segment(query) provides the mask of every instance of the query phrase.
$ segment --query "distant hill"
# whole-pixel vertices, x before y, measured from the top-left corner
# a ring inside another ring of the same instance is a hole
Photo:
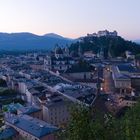
[[[66,44],[70,45],[74,40],[66,38],[56,34],[52,33],[41,36],[26,32],[22,33],[0,33],[0,50],[16,51],[19,50],[50,50],[54,48],[56,44],[58,44],[62,46],[66,46]]]
[[[45,37],[49,37],[62,39],[66,39],[71,40],[71,39],[66,38],[57,34],[53,33],[49,33],[44,35]]]
[[[140,44],[140,39],[138,40],[134,40],[135,43]]]
[[[80,43],[78,40],[76,43],[72,43],[70,47],[70,51],[74,51],[77,52],[80,44],[81,48],[81,49],[83,53],[86,51],[93,51],[94,53],[98,53],[101,49],[101,47],[103,51],[104,50],[105,57],[112,56],[112,57],[123,56],[125,55],[125,51],[128,51],[126,50],[133,52],[135,54],[140,54],[140,45],[134,42],[130,41],[128,41],[119,36],[115,37],[108,36],[96,37],[91,37],[85,36],[80,39]]]

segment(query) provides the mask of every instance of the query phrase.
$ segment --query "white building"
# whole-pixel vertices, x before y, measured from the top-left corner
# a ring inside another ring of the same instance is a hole
[[[130,51],[126,51],[125,54],[127,59],[135,59],[135,55],[131,52]]]
[[[125,92],[126,94],[127,90],[130,90],[131,88],[131,78],[127,75],[122,74],[119,70],[117,66],[112,66],[112,74],[114,82],[115,88],[119,90],[121,92],[119,93],[124,93]]]
[[[100,37],[105,36],[109,36],[116,37],[117,36],[117,32],[116,31],[110,32],[108,30],[104,30],[102,31],[98,31],[98,32],[97,36]]]
[[[70,109],[69,111],[71,103],[68,99],[66,99],[62,96],[57,93],[52,93],[54,94],[49,94],[45,96],[40,97],[39,100],[40,98],[40,103],[42,103],[43,120],[51,124],[62,128],[66,126],[68,124],[70,117]]]
[[[110,32],[107,30],[101,30],[103,31],[98,31],[98,33],[88,34],[87,33],[87,37],[99,37],[108,36],[113,37],[117,37],[118,35],[117,31]]]
[[[135,78],[136,80],[139,76],[140,78],[140,71],[139,69],[135,67],[130,64],[118,64],[120,65],[112,66],[112,74],[115,86],[116,89],[120,89],[121,94],[123,92],[128,92],[130,93],[132,89],[132,83],[135,84],[134,81],[135,83]],[[133,78],[133,83],[132,81]]]

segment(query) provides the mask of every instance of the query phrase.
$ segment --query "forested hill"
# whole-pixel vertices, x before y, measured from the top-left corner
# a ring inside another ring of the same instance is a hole
[[[0,31],[0,51],[32,51],[42,50],[46,51],[54,49],[56,45],[57,44],[61,46],[65,46],[70,44],[75,41],[72,39],[66,38],[56,34],[52,33],[47,34],[43,35],[38,35],[27,32],[15,33],[1,33]]]
[[[129,41],[126,40],[121,37],[117,36],[117,37],[106,36],[100,37],[90,37],[86,36],[88,37],[83,37],[81,42],[77,41],[77,42],[72,44],[70,47],[70,51],[78,51],[79,46],[80,44],[82,52],[89,51],[93,51],[94,53],[98,53],[102,47],[102,49],[103,49],[106,55],[110,54],[112,57],[123,56],[124,56],[125,51],[128,51],[126,50],[133,52],[135,54],[140,54],[140,45],[133,42]]]

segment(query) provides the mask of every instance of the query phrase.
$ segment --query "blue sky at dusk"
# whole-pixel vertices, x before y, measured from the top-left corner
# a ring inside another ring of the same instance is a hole
[[[96,31],[101,30],[107,29],[111,31],[117,30],[120,35],[127,39],[132,39],[132,40],[140,38],[140,0],[0,0],[0,32],[30,32],[41,35],[52,32],[62,35],[67,37],[74,38],[85,35],[88,33],[98,32]]]

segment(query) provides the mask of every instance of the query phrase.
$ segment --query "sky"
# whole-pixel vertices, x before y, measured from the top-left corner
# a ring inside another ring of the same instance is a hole
[[[96,32],[100,30],[108,29],[110,31],[117,30],[120,36],[130,40],[140,39],[140,0],[0,0],[0,32],[9,32],[7,33],[16,32],[29,32],[41,35],[48,33],[56,33],[69,38],[75,38],[86,35],[88,33],[92,33]]]

